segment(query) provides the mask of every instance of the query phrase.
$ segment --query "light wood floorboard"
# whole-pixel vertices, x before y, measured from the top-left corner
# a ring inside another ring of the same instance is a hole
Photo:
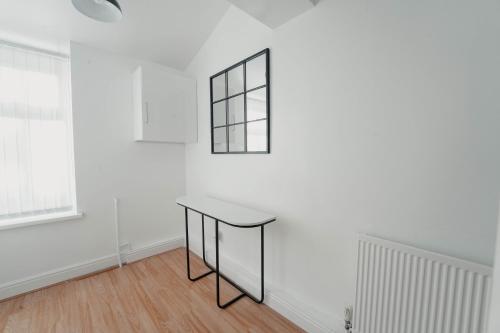
[[[267,306],[256,304],[246,297],[224,310],[219,309],[215,302],[215,278],[214,274],[193,283],[186,278],[185,248],[171,251],[118,268],[80,279],[70,281],[20,296],[0,303],[0,332],[59,332],[63,333],[82,332],[249,332],[303,332],[302,330]],[[200,259],[192,254],[192,271],[194,275],[203,272],[205,268]],[[229,285],[222,283],[223,300],[238,294]]]

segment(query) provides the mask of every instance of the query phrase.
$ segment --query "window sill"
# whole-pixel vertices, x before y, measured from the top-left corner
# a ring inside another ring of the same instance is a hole
[[[83,218],[84,214],[81,212],[76,212],[72,211],[70,212],[56,213],[50,214],[27,217],[20,218],[0,221],[0,231],[5,230],[25,227],[37,225],[64,221],[78,219]]]

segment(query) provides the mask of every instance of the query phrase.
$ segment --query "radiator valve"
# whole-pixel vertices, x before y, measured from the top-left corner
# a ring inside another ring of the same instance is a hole
[[[344,316],[345,322],[345,326],[346,332],[351,333],[352,331],[352,323],[353,313],[353,309],[352,305],[347,305],[349,306],[346,306],[344,314],[346,315]]]

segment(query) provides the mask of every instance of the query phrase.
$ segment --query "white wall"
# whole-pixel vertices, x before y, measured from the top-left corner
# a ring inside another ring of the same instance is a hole
[[[183,234],[183,219],[182,210],[175,206],[175,198],[185,192],[185,145],[140,143],[133,142],[132,72],[140,63],[139,61],[103,52],[76,44],[71,44],[71,58],[77,199],[79,208],[86,216],[82,219],[10,230],[0,231],[0,287],[6,288],[14,281],[113,254],[115,250],[113,228],[113,197],[120,197],[120,217],[122,224],[122,240],[131,242],[132,250]]]
[[[493,260],[500,176],[500,102],[497,97],[500,84],[500,46],[496,41],[500,32],[498,1],[374,1],[324,0],[315,8],[273,31],[267,28],[234,7],[229,10],[187,70],[198,78],[199,143],[186,146],[187,190],[191,195],[204,193],[278,214],[278,222],[267,227],[267,280],[273,289],[278,289],[301,304],[309,304],[318,318],[331,327],[345,304],[353,302],[355,281],[356,233],[365,232],[481,263],[492,264]],[[210,155],[209,76],[265,47],[271,47],[272,138],[270,155]],[[223,252],[257,271],[258,235],[224,230]]]

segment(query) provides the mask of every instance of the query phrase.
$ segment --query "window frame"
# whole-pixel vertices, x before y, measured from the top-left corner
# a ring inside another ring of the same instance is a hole
[[[211,154],[271,154],[270,135],[270,57],[270,49],[267,48],[242,60],[211,76],[210,77],[210,112],[211,120],[210,124],[211,142]],[[247,118],[247,94],[260,89],[266,89],[266,117],[248,121]],[[265,120],[266,126],[266,150],[258,151],[249,151],[247,141],[247,124]],[[266,71],[265,84],[247,90],[247,82],[246,67],[247,63],[265,54],[265,65]],[[243,91],[230,95],[228,92],[228,72],[240,66],[243,68]],[[229,128],[237,125],[244,125],[244,151],[230,151]],[[229,101],[243,95],[244,111],[243,121],[234,123],[229,123]],[[226,151],[215,151],[214,140],[214,130],[218,128],[226,128]],[[225,125],[214,126],[214,103],[225,103]],[[224,74],[225,86],[225,97],[214,100],[213,80]]]
[[[67,135],[67,147],[69,155],[69,161],[70,193],[71,206],[54,208],[45,210],[36,210],[18,214],[14,214],[5,218],[0,218],[0,231],[5,230],[32,226],[42,224],[80,219],[84,217],[84,213],[79,210],[77,201],[76,184],[75,154],[74,131],[72,100],[71,73],[71,60],[69,54],[59,53],[9,41],[0,40],[0,45],[22,50],[27,53],[39,54],[63,61],[67,67],[67,94],[67,107],[66,122],[68,134]]]

